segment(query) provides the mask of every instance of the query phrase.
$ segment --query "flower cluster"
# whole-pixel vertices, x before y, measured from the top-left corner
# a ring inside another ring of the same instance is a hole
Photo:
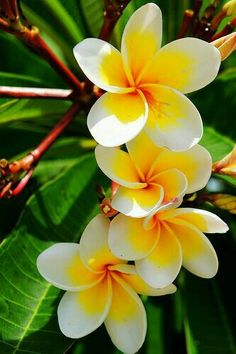
[[[118,349],[126,353],[136,353],[143,343],[147,327],[145,310],[139,295],[157,296],[174,293],[176,289],[172,283],[178,275],[182,265],[195,275],[205,278],[213,277],[217,273],[218,263],[216,253],[204,233],[224,233],[229,228],[218,216],[204,210],[180,207],[185,195],[202,189],[207,183],[211,175],[212,161],[206,149],[197,144],[202,136],[202,121],[198,111],[185,94],[199,89],[210,83],[217,75],[221,61],[220,52],[211,44],[196,38],[186,38],[174,41],[161,48],[162,26],[161,11],[157,5],[150,3],[139,8],[129,20],[124,30],[120,52],[108,43],[95,38],[85,39],[74,48],[74,54],[82,70],[91,81],[106,92],[95,103],[88,115],[88,128],[98,144],[95,150],[96,159],[100,169],[119,186],[111,201],[111,207],[118,213],[111,221],[104,215],[98,215],[87,225],[79,243],[59,243],[44,251],[38,258],[37,264],[40,274],[55,286],[66,291],[58,307],[58,318],[61,331],[68,337],[80,338],[92,332],[104,322],[111,339]]]

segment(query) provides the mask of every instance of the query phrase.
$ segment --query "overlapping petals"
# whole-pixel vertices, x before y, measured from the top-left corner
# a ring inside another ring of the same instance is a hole
[[[88,128],[95,139],[100,145],[113,147],[128,142],[138,135],[141,130],[144,129],[157,145],[165,146],[176,151],[182,151],[190,148],[198,142],[202,135],[202,124],[200,115],[196,108],[183,94],[197,90],[207,85],[214,79],[218,72],[221,60],[220,53],[213,45],[196,38],[186,38],[174,41],[161,48],[162,34],[162,16],[159,7],[152,2],[139,8],[130,18],[124,30],[121,47],[121,53],[111,45],[99,39],[92,38],[86,39],[77,45],[74,49],[75,56],[81,68],[89,79],[95,84],[108,92],[104,96],[100,97],[90,111],[88,118]]]
[[[38,256],[37,264],[39,271],[44,278],[59,288],[67,291],[62,298],[58,308],[58,318],[61,331],[70,338],[80,338],[94,331],[104,322],[111,339],[118,349],[126,353],[135,353],[142,346],[146,332],[146,314],[142,302],[137,293],[154,296],[169,294],[175,292],[175,286],[170,284],[164,289],[154,288],[144,282],[136,272],[134,265],[130,265],[125,261],[111,253],[108,246],[108,234],[110,223],[104,216],[98,215],[87,226],[81,238],[80,244],[72,243],[61,243],[53,245]]]
[[[125,259],[134,260],[137,273],[152,287],[164,287],[171,283],[177,276],[182,265],[189,271],[198,276],[205,278],[211,278],[216,274],[218,267],[218,262],[216,254],[211,244],[203,232],[210,233],[225,233],[228,229],[227,225],[217,216],[207,211],[190,208],[183,208],[171,209],[170,207],[149,216],[145,219],[134,219],[121,214],[117,215],[112,221],[109,231],[109,245],[112,252],[118,257]]]
[[[135,217],[144,217],[156,210],[165,204],[181,199],[185,193],[189,193],[197,191],[205,186],[211,174],[211,158],[208,152],[202,147],[197,145],[185,152],[174,152],[154,144],[145,133],[140,133],[136,138],[127,144],[128,153],[118,148],[109,148],[98,145],[95,150],[96,159],[99,166],[104,173],[112,180],[120,185],[111,203],[113,208],[128,216]]]

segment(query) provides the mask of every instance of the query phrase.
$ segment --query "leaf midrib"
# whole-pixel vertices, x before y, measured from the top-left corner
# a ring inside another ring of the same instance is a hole
[[[25,327],[20,338],[19,338],[18,342],[15,346],[15,348],[12,354],[16,354],[17,352],[20,348],[21,344],[24,340],[26,335],[29,330],[32,323],[37,314],[42,303],[46,297],[51,287],[51,284],[47,283],[45,289],[40,297],[38,303],[29,319],[28,323]]]

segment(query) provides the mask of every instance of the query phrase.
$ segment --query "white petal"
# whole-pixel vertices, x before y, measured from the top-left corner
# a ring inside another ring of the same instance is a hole
[[[123,186],[124,186],[136,189],[137,188],[145,187],[146,183],[141,183],[139,175],[128,153],[118,148],[112,148],[104,147],[98,144],[95,150],[95,154],[96,160],[100,169],[113,181]]]
[[[140,218],[146,216],[159,206],[163,200],[164,194],[163,188],[161,186],[154,184],[150,184],[148,187],[140,189],[129,189],[125,187],[119,187],[111,203],[112,208],[113,208],[128,216]]]
[[[182,254],[180,245],[174,234],[170,232],[170,230],[162,226],[160,233],[160,237],[159,241],[157,245],[154,249],[151,254],[144,258],[135,262],[137,273],[151,286],[155,288],[162,288],[167,286],[174,281],[178,274],[180,270],[182,263]]]
[[[143,87],[143,91],[147,100],[149,107],[149,114],[146,126],[145,127],[145,131],[155,144],[162,146],[165,146],[170,149],[176,151],[181,151],[189,149],[201,139],[203,131],[201,116],[196,108],[188,98],[178,91],[172,88],[159,85],[151,85]]]
[[[145,84],[150,83],[156,83],[161,84],[175,88],[184,93],[192,92],[204,87],[214,80],[218,72],[220,66],[221,60],[220,52],[212,45],[202,40],[195,38],[183,38],[169,43],[160,50],[157,53],[152,63],[148,66],[141,79],[141,83]]]
[[[140,175],[142,175],[143,179],[147,176],[152,165],[157,158],[160,153],[164,150],[164,148],[156,145],[153,142],[144,131],[146,130],[144,128],[141,133],[129,142],[126,144],[129,155],[135,166]]]
[[[104,321],[110,309],[112,296],[111,283],[110,279],[108,278],[91,289],[90,289],[79,292],[66,292],[60,302],[58,309],[58,315],[59,327],[64,335],[71,338],[80,338],[96,330]]]
[[[103,273],[105,266],[113,264],[122,263],[120,260],[111,253],[108,247],[108,234],[110,221],[104,216],[98,213],[90,222],[85,229],[81,237],[80,244],[81,250],[80,252],[82,261],[94,272]]]
[[[186,193],[192,193],[201,189],[206,185],[211,175],[212,160],[210,154],[206,149],[199,145],[196,145],[187,151],[181,152],[176,152],[170,151],[166,149],[158,157],[155,164],[155,170],[158,171],[158,165],[160,172],[170,168],[175,167],[180,171],[184,173],[187,178],[188,182],[188,187]]]
[[[123,65],[122,59],[121,55],[118,50],[108,43],[102,40],[94,38],[87,38],[75,46],[74,50],[74,54],[76,59],[82,70],[85,74],[94,84],[103,89],[110,92],[128,92],[132,90],[129,86],[124,70]]]
[[[156,184],[161,185],[164,191],[164,198],[163,203],[164,205],[181,200],[185,193],[188,187],[188,182],[186,177],[183,172],[182,172],[175,168],[170,168],[152,177],[152,179]]]
[[[127,73],[131,83],[137,82],[139,76],[146,65],[150,61],[161,46],[162,34],[162,16],[160,8],[155,3],[148,3],[136,10],[130,18],[123,32],[121,50]]]
[[[176,289],[175,285],[171,284],[163,288],[154,288],[149,285],[139,276],[135,274],[130,274],[126,275],[126,274],[121,277],[137,292],[137,293],[142,295],[149,296],[161,296],[170,294],[174,293],[177,289]]]
[[[97,283],[100,279],[102,275],[95,274],[90,272],[84,265],[81,261],[80,254],[80,245],[75,243],[58,243],[50,247],[40,254],[37,260],[37,266],[40,273],[45,279],[55,286],[61,289],[73,291],[85,289],[90,287]]]
[[[148,106],[144,97],[141,93],[134,93],[118,95],[119,94],[106,93],[97,100],[89,112],[87,122],[89,131],[98,143],[104,146],[112,147],[122,145],[135,137],[143,128],[146,122],[148,113]]]
[[[154,228],[150,230],[146,231],[143,226],[143,219],[131,218],[121,214],[118,214],[111,222],[109,231],[109,235],[108,240],[111,251],[118,257],[124,259],[130,260],[134,260],[142,258],[149,254],[155,246],[158,241],[159,237],[159,228]]]
[[[187,222],[193,225],[199,229],[201,231],[205,233],[223,233],[227,232],[229,228],[228,227],[226,223],[216,215],[208,211],[199,209],[191,208],[180,208],[173,211],[172,214],[170,222],[179,223],[177,222],[183,221]],[[174,218],[172,221],[172,217]]]
[[[190,225],[177,225],[172,224],[171,228],[175,234],[179,241],[181,245],[183,253],[183,266],[188,270],[194,274],[200,277],[205,278],[210,278],[214,276],[217,272],[218,268],[218,261],[217,256],[213,247],[205,235],[201,232],[195,227]]]
[[[125,353],[132,354],[136,353],[139,350],[143,343],[145,338],[147,326],[145,309],[141,301],[136,292],[117,276],[113,275],[116,280],[113,280],[112,288],[113,292],[112,302],[110,310],[105,321],[105,325],[113,343],[118,349]]]

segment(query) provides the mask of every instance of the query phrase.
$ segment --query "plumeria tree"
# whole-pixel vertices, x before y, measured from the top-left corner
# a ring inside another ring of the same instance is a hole
[[[59,0],[35,2],[27,0],[0,0],[0,37],[1,49],[0,72],[0,146],[0,209],[1,221],[0,238],[0,353],[67,354],[115,353],[202,354],[232,354],[236,353],[235,332],[235,297],[232,288],[232,276],[235,265],[236,163],[235,136],[235,107],[236,65],[234,52],[236,48],[236,1],[204,0],[181,1],[161,0],[152,3],[142,0]]]

